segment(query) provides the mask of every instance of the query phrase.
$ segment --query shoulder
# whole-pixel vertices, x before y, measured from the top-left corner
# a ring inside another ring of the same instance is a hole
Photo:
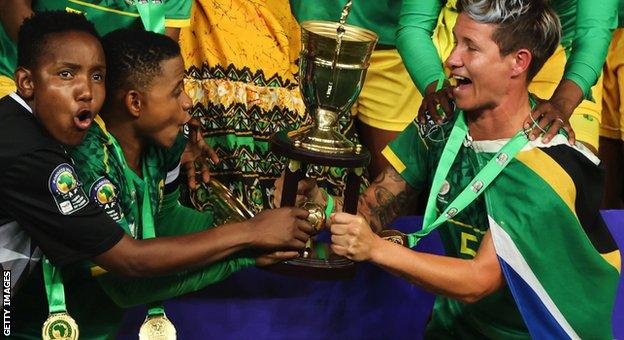
[[[3,169],[19,157],[26,155],[36,150],[47,150],[60,153],[64,153],[64,149],[58,142],[48,135],[45,132],[34,116],[25,108],[8,95],[0,100],[0,165],[0,169]]]

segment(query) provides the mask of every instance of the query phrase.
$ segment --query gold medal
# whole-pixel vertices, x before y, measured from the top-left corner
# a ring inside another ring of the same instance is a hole
[[[74,340],[79,338],[79,331],[78,326],[73,318],[65,312],[55,313],[49,315],[42,327],[42,339],[47,340],[54,340],[58,339],[67,340]]]
[[[163,314],[160,315],[148,316],[143,323],[140,328],[139,333],[139,340],[173,340],[177,339],[175,327],[167,317]]]

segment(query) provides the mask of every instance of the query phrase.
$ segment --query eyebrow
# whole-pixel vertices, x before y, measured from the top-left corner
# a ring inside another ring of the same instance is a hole
[[[183,85],[183,80],[185,79],[181,79],[177,82],[176,83],[174,87],[173,86],[172,92],[176,90],[179,86]]]

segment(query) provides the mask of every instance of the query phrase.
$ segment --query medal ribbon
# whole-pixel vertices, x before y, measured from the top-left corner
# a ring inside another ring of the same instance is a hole
[[[45,288],[49,307],[49,314],[62,313],[67,311],[66,309],[64,287],[61,270],[50,263],[48,258],[44,255],[42,258],[42,265]]]
[[[423,228],[419,231],[407,235],[408,247],[413,248],[421,238],[427,235],[439,226],[455,216],[481,195],[492,182],[503,170],[516,155],[528,142],[524,132],[520,131],[508,141],[474,178],[471,182],[447,207],[440,215],[436,217],[436,198],[449,171],[461,148],[468,133],[468,129],[463,110],[460,111],[447,143],[444,149],[435,173],[428,199],[423,222]],[[532,107],[533,102],[531,97]]]
[[[164,1],[157,3],[149,0],[145,1],[138,0],[136,2],[136,6],[140,16],[142,22],[146,31],[150,31],[162,34],[166,33],[165,32],[165,10]]]
[[[114,137],[110,133],[106,132],[117,157],[123,169],[125,178],[130,190],[133,195],[133,200],[136,201],[136,192],[135,181],[139,182],[143,182],[143,194],[140,219],[141,221],[142,239],[155,238],[155,229],[153,216],[153,212],[151,206],[149,183],[151,183],[151,176],[145,161],[142,162],[142,167],[143,179],[139,178],[129,167],[123,154],[123,150],[122,149]],[[161,301],[156,303],[152,304],[148,311],[148,316],[160,315],[164,315],[164,308]],[[132,209],[136,219],[138,216],[138,209],[137,205],[133,203]]]

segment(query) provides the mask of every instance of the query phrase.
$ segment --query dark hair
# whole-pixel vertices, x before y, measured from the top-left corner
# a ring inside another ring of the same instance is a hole
[[[22,66],[30,68],[35,66],[37,60],[47,49],[47,40],[51,34],[73,31],[84,32],[93,36],[99,41],[100,37],[92,23],[86,19],[84,15],[76,13],[72,13],[64,11],[44,11],[37,12],[30,17],[25,19],[19,30],[17,49],[18,54],[17,61],[17,66]]]
[[[523,48],[528,49],[532,55],[532,60],[527,73],[527,82],[533,78],[556,49],[559,43],[561,35],[561,26],[558,16],[545,0],[459,0],[457,6],[458,12],[464,12],[473,20],[482,23],[499,25],[492,34],[492,38],[499,47],[501,55],[505,55]]]
[[[160,63],[164,61],[180,55],[180,47],[174,40],[164,35],[139,29],[120,29],[109,33],[102,38],[107,67],[106,88],[111,93],[119,89],[131,89],[142,90],[147,89],[155,76],[162,74]]]

